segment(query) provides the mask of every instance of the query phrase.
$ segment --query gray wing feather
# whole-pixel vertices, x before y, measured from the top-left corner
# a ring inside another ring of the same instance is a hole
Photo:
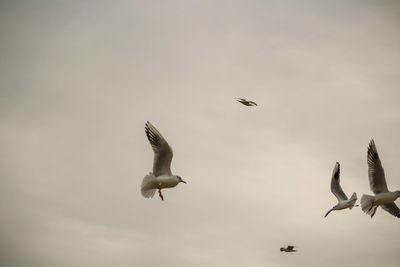
[[[339,202],[345,200],[349,199],[343,191],[340,184],[340,165],[337,161],[336,163],[332,174],[331,185],[331,192],[335,195]]]
[[[372,191],[376,194],[387,192],[388,192],[388,189],[385,178],[384,170],[381,164],[381,162],[373,139],[371,139],[370,143],[369,143],[367,155],[368,169],[368,174],[370,187]]]
[[[239,102],[243,104],[243,105],[250,106],[252,105],[246,100],[240,100]]]
[[[396,217],[400,218],[400,210],[395,203],[387,203],[389,204],[384,204],[380,206],[383,208],[383,209]]]
[[[156,177],[165,174],[172,175],[170,168],[171,163],[173,155],[173,151],[169,145],[156,128],[149,122],[147,122],[145,128],[146,135],[151,145],[154,152],[153,173]]]

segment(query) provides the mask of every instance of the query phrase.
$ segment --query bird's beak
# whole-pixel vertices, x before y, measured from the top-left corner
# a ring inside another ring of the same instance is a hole
[[[186,184],[186,181],[181,180],[181,182]]]

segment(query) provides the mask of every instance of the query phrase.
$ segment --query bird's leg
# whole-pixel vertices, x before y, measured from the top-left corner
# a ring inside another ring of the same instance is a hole
[[[161,192],[161,189],[158,189],[159,197],[160,195],[161,200],[164,200],[163,196]]]
[[[375,207],[372,214],[371,213],[371,217],[372,219],[376,211],[377,207]]]
[[[368,211],[369,212],[372,210],[374,203],[373,201],[371,204],[371,206]]]

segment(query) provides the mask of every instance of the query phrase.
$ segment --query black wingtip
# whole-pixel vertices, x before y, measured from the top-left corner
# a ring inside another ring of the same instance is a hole
[[[376,146],[373,139],[371,139],[368,147],[368,155],[370,155],[374,157],[378,157],[378,153],[376,147]]]
[[[374,140],[372,138],[369,143],[369,147],[367,148],[371,149],[369,148],[373,149],[375,146]]]
[[[145,132],[147,137],[150,142],[151,142],[151,138],[152,139],[150,135],[149,121],[147,121],[145,125]]]
[[[340,163],[338,162],[336,162],[335,165],[333,172],[333,175],[335,179],[338,179],[340,174]]]

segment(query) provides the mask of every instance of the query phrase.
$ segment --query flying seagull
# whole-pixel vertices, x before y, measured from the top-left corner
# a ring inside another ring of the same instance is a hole
[[[161,192],[161,189],[166,188],[170,188],[174,187],[179,183],[185,183],[180,176],[174,175],[171,172],[170,166],[173,155],[173,151],[167,142],[160,133],[151,123],[147,121],[145,128],[146,135],[151,145],[154,152],[153,171],[144,177],[141,186],[141,192],[143,197],[148,198],[152,198],[154,195],[157,188],[161,200],[165,200]]]
[[[373,217],[375,213],[378,206],[380,206],[386,211],[395,216],[400,218],[400,210],[394,202],[400,195],[400,191],[396,191],[392,192],[389,191],[386,183],[384,171],[373,139],[371,139],[368,148],[367,156],[368,168],[368,174],[370,187],[373,192],[376,195],[374,196],[364,194],[361,198],[361,207],[363,211]]]
[[[352,195],[350,199],[348,199],[346,195],[343,191],[340,184],[340,166],[339,162],[336,162],[332,175],[331,184],[331,192],[335,195],[338,200],[338,204],[336,205],[326,213],[324,217],[326,217],[330,212],[334,210],[351,209],[354,207],[357,200],[357,196],[355,192]]]
[[[285,248],[281,247],[283,248],[280,248],[280,251],[283,252],[294,252],[298,251],[294,249],[296,247],[294,246],[290,245]]]
[[[255,102],[247,100],[243,98],[236,98],[238,102],[242,103],[243,105],[250,106],[257,106],[257,104]]]

